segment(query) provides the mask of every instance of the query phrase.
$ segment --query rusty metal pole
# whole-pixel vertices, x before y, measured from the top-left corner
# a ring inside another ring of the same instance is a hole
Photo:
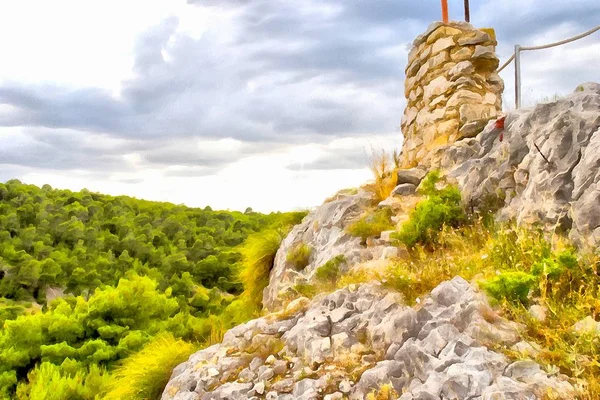
[[[465,19],[466,22],[470,22],[470,13],[469,0],[464,0]]]
[[[442,19],[444,23],[448,23],[448,4],[447,0],[441,0],[442,12]]]

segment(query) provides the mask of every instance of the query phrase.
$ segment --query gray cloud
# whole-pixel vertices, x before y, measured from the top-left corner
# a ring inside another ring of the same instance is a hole
[[[118,147],[113,146],[105,147],[101,145],[101,137],[94,145],[84,140],[85,132],[64,132],[45,129],[31,129],[25,131],[24,135],[18,136],[0,146],[0,162],[17,166],[56,170],[82,169],[95,170],[107,170],[123,168],[126,164],[122,157],[130,147],[122,145]],[[18,140],[20,136],[26,140]]]
[[[124,167],[123,155],[138,152],[149,166],[183,165],[189,168],[166,172],[175,176],[206,174],[250,153],[244,151],[226,154],[205,153],[185,147],[186,140],[231,137],[250,144],[251,152],[267,151],[274,143],[281,145],[311,141],[324,143],[334,137],[397,131],[403,106],[403,70],[406,63],[406,47],[430,22],[439,18],[439,2],[404,0],[371,0],[274,2],[270,0],[191,0],[196,6],[235,9],[233,36],[225,41],[217,27],[196,39],[177,33],[178,21],[171,16],[140,36],[135,47],[134,78],[122,82],[122,94],[116,99],[109,91],[96,88],[73,89],[48,85],[3,84],[0,88],[0,103],[14,107],[14,111],[0,114],[0,127],[35,127],[39,132],[28,131],[31,140],[16,153],[0,147],[0,161],[9,164],[58,169],[82,168],[116,170]],[[476,26],[495,26],[501,45],[499,50],[509,56],[513,43],[528,43],[541,33],[567,23],[576,30],[586,29],[600,20],[600,4],[594,0],[573,2],[538,0],[517,8],[516,3],[491,1],[473,5],[473,21]],[[329,160],[321,160],[303,168],[321,169],[348,168],[362,162],[359,154],[336,154]],[[540,87],[546,84],[574,87],[580,79],[578,68],[570,66],[567,71],[549,73],[536,84]],[[92,134],[128,140],[115,148],[98,148],[76,136]],[[40,133],[45,130],[73,129],[77,135]],[[461,2],[454,2],[450,14],[456,18],[462,17]]]
[[[315,171],[324,170],[347,169],[358,169],[363,168],[368,165],[369,156],[367,154],[364,148],[356,148],[352,149],[338,149],[328,152],[327,155],[320,158],[310,163],[289,165],[288,169],[296,171]]]

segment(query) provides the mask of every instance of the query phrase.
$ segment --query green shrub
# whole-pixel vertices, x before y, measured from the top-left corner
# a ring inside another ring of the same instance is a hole
[[[538,280],[533,275],[520,271],[509,271],[507,272],[503,272],[487,281],[481,282],[481,286],[489,295],[497,300],[506,300],[510,302],[518,302],[526,304],[529,293]]]
[[[272,229],[249,236],[243,245],[241,251],[243,258],[241,269],[239,272],[239,278],[243,285],[245,297],[255,302],[257,306],[261,303],[263,290],[268,285],[270,272],[273,266],[276,253],[283,239],[283,233],[277,229]]]
[[[388,208],[383,208],[375,211],[364,216],[347,227],[347,232],[354,236],[360,237],[364,245],[368,237],[378,237],[383,231],[390,230],[394,228],[391,221],[392,210]]]
[[[148,344],[140,351],[128,357],[113,373],[109,391],[103,400],[116,400],[127,399],[134,400],[159,399],[168,381],[173,369],[179,364],[185,361],[195,350],[195,346],[182,340],[178,340],[169,334],[163,334]]]
[[[546,257],[534,263],[531,269],[533,275],[546,277],[550,280],[558,280],[566,271],[573,270],[578,266],[578,260],[573,250],[565,250],[552,257]]]
[[[303,270],[310,262],[310,258],[312,253],[312,249],[304,243],[300,243],[293,247],[287,255],[286,260],[293,265],[296,270]]]
[[[28,374],[29,383],[20,383],[17,389],[16,398],[20,400],[72,400],[94,400],[100,396],[107,386],[109,382],[109,375],[95,365],[88,368],[82,368],[80,364],[72,360],[67,360],[60,366],[45,362],[39,365]]]
[[[457,186],[449,185],[442,189],[437,189],[436,184],[440,179],[439,172],[434,171],[429,173],[421,184],[420,193],[429,196],[426,200],[420,202],[411,212],[409,216],[409,220],[404,223],[399,231],[390,236],[412,249],[416,244],[433,245],[437,243],[439,234],[444,226],[457,227],[466,220],[466,215],[461,203],[461,195]]]
[[[317,268],[315,275],[318,280],[325,281],[334,281],[338,278],[340,271],[341,265],[345,264],[346,260],[345,256],[341,254],[329,260],[324,264]]]

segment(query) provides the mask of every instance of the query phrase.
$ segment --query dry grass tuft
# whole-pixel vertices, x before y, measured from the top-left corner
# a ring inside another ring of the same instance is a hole
[[[128,399],[135,400],[158,399],[165,387],[174,368],[185,360],[196,350],[196,346],[181,340],[176,339],[169,334],[163,334],[145,346],[141,351],[126,358],[120,366],[113,373],[109,391],[104,400],[115,400]]]
[[[400,154],[398,151],[394,151],[390,156],[384,149],[380,150],[372,150],[371,160],[369,166],[374,178],[374,183],[365,186],[365,189],[373,193],[374,199],[377,203],[389,197],[394,188],[397,186],[397,173],[400,163]]]
[[[400,396],[396,391],[391,384],[384,384],[377,390],[372,391],[371,393],[367,394],[366,399],[369,400],[391,400],[396,399]]]

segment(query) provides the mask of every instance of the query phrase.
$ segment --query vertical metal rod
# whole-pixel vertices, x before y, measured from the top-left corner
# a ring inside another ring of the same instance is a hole
[[[447,0],[441,0],[442,12],[442,19],[444,23],[448,23],[449,18],[448,15],[448,4]]]
[[[465,19],[466,22],[470,22],[470,13],[469,0],[464,0]]]
[[[519,109],[521,105],[521,72],[520,67],[521,69],[520,50],[521,45],[515,45],[515,54],[514,52],[515,58],[515,105],[516,109]]]

